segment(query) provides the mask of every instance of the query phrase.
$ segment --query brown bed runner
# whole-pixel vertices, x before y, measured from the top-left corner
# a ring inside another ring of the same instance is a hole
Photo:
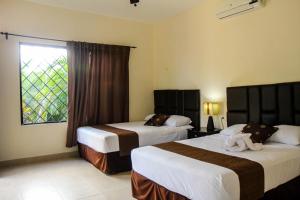
[[[246,159],[232,156],[203,149],[194,147],[187,145],[175,142],[166,143],[157,145],[154,145],[159,148],[201,161],[221,166],[232,170],[238,175],[240,184],[240,200],[256,200],[261,198],[264,194],[264,169],[259,163]]]
[[[97,126],[92,126],[93,128],[97,128],[97,129],[113,133],[117,135],[118,136],[119,142],[120,156],[125,156],[130,155],[132,149],[139,147],[139,140],[138,135],[136,132],[128,130],[116,128],[108,125],[95,125]]]

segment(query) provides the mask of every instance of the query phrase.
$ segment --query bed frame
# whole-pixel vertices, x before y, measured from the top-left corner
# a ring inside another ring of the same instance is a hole
[[[269,125],[287,124],[288,125],[300,125],[300,82],[294,82],[290,83],[284,83],[265,85],[246,86],[236,87],[231,87],[227,88],[227,120],[228,126],[236,124],[242,124],[252,122],[261,123]]]
[[[192,120],[192,124],[191,124],[196,130],[200,130],[200,108],[201,110],[200,101],[200,90],[155,90],[154,93],[154,106],[155,106],[154,110],[156,114],[160,114],[160,113],[164,114],[173,115],[182,115],[188,117]]]
[[[231,87],[227,88],[227,122],[228,126],[232,125],[253,122],[262,123],[270,125],[286,124],[293,125],[300,125],[300,82],[293,82],[291,83],[284,83],[265,85]],[[177,193],[171,191],[148,179],[135,172],[132,172],[132,182],[133,194],[137,194],[142,197],[140,200],[156,199],[171,200],[187,200],[189,199]],[[300,199],[300,176],[265,193],[263,200],[299,199]],[[143,191],[143,190],[148,192],[146,196]],[[142,189],[140,184],[144,186]]]

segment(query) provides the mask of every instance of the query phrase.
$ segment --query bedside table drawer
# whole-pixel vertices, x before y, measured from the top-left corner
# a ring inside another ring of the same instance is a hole
[[[188,130],[188,139],[196,138],[201,137],[202,137],[215,134],[219,133],[221,131],[220,129],[216,129],[212,131],[207,131],[207,129],[205,128],[201,128],[201,130],[197,131],[199,130]]]
[[[197,138],[206,136],[207,135],[197,131],[189,131],[188,134],[188,139]]]
[[[188,139],[195,138],[197,138],[201,136],[197,133],[195,133],[191,132],[193,133],[188,133]]]

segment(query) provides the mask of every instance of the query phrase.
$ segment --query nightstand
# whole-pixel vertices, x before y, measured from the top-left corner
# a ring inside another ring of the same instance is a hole
[[[212,131],[207,131],[207,128],[205,127],[201,127],[201,129],[199,131],[194,129],[188,131],[188,139],[202,137],[215,134],[220,133],[221,129],[215,129]]]

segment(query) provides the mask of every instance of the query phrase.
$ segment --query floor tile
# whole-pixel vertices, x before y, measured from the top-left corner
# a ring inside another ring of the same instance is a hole
[[[3,200],[128,200],[134,199],[131,196],[130,172],[122,173],[110,176],[104,174],[89,163],[80,158],[74,158],[70,159],[66,159],[25,165],[6,168],[0,168],[0,199]]]

